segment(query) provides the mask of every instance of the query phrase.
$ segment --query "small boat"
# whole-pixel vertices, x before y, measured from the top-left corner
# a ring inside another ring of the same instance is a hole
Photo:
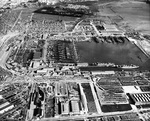
[[[98,43],[102,41],[101,40],[99,37],[96,37],[96,38],[98,42]]]
[[[112,43],[112,40],[108,37],[104,37],[105,41],[108,43]]]
[[[117,38],[117,39],[119,43],[124,43],[123,39],[120,37]]]
[[[103,42],[102,41],[100,37],[97,37],[97,39],[99,42]]]
[[[98,37],[92,37],[92,39],[95,43],[99,43],[98,39],[96,38]]]
[[[103,43],[105,41],[102,37],[98,37],[101,42]]]

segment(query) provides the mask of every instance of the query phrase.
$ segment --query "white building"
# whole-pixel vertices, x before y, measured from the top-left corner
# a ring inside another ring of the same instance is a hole
[[[92,71],[92,75],[97,75],[101,74],[104,75],[114,75],[116,73],[113,71]]]
[[[13,4],[20,4],[22,2],[28,2],[30,0],[11,0],[10,3]]]
[[[55,4],[60,1],[58,0],[37,0],[42,3],[53,4]]]

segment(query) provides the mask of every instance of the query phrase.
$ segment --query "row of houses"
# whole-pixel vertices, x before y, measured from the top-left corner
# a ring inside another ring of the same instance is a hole
[[[8,102],[1,96],[0,97],[0,116],[4,114],[2,113],[4,113],[14,108],[14,105],[13,105]]]

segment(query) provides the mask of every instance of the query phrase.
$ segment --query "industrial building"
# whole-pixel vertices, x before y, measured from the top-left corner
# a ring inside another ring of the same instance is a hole
[[[150,104],[150,93],[131,93],[130,95],[133,100],[134,100],[135,104],[136,105],[149,104]]]

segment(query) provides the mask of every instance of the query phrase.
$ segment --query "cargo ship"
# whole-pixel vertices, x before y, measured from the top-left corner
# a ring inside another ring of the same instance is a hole
[[[139,68],[139,66],[133,65],[124,65],[120,66],[120,68],[125,69],[134,69]]]

